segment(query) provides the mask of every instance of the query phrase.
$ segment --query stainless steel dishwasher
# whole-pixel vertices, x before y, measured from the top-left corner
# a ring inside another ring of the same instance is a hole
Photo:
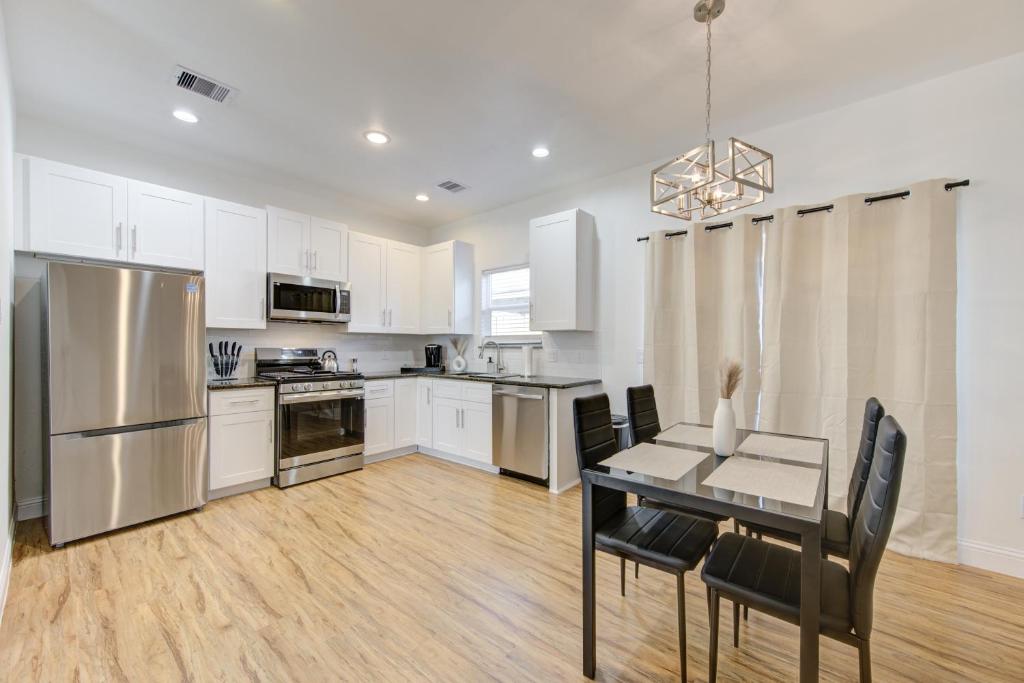
[[[549,389],[500,384],[494,384],[492,391],[492,462],[502,473],[546,484],[549,476],[548,426]]]

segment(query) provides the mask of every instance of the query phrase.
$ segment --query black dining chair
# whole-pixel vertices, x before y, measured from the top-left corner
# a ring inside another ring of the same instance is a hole
[[[862,500],[875,448],[876,439],[880,422],[885,414],[884,408],[877,398],[872,397],[866,402],[857,457],[848,487],[847,510],[845,514],[841,511],[826,509],[823,514],[822,537],[823,556],[831,555],[847,559],[849,555],[852,524]],[[743,522],[749,535],[767,536],[799,545],[800,541],[799,536],[786,531],[758,524]]]
[[[653,385],[627,387],[627,413],[632,444],[653,443],[656,436],[662,432],[659,418]],[[710,520],[716,524],[729,519],[727,516],[666,503],[646,497],[638,497],[638,503],[643,506],[680,512]],[[734,530],[738,530],[734,524]]]
[[[670,511],[627,505],[625,492],[594,485],[593,490],[593,518],[595,533],[595,548],[620,558],[620,581],[624,592],[623,564],[626,559],[676,575],[677,588],[677,608],[680,663],[682,678],[686,680],[686,639],[684,575],[700,562],[717,536],[717,525],[707,520]],[[612,425],[610,404],[606,393],[591,396],[573,399],[573,407],[577,460],[581,470],[591,468],[619,451]]]
[[[873,617],[873,590],[878,568],[891,531],[900,490],[907,436],[892,415],[880,420],[873,458],[866,479],[864,497],[854,516],[849,549],[849,569],[835,562],[820,558],[820,633],[859,649],[860,683],[871,683],[870,642]],[[800,620],[800,552],[786,547],[743,535],[728,533],[718,539],[705,561],[701,576],[708,589],[710,618],[709,681],[716,681],[720,598],[734,602],[734,645],[738,646],[739,637],[736,605],[742,604],[797,625]]]

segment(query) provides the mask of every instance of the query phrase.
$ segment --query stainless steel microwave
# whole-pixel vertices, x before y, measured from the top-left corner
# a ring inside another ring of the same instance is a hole
[[[268,273],[268,320],[276,321],[334,323],[348,323],[351,318],[351,302],[350,283],[275,273]]]

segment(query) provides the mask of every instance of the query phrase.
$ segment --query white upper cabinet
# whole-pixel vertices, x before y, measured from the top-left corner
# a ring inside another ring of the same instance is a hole
[[[348,281],[348,228],[342,224],[283,209],[267,206],[268,226],[268,272],[338,281]]]
[[[386,324],[387,331],[396,333],[415,334],[420,330],[420,302],[421,294],[420,271],[420,247],[388,240],[387,256],[386,299],[387,303]]]
[[[266,325],[267,222],[265,210],[212,199],[206,199],[206,326],[213,328],[265,329]]]
[[[531,329],[535,331],[580,330],[594,330],[595,253],[596,249],[594,218],[579,208],[530,221],[529,242]]]
[[[474,281],[473,247],[466,242],[451,241],[422,248],[421,305],[421,332],[425,334],[473,334],[473,303]]]
[[[301,277],[308,275],[311,263],[309,247],[309,238],[311,218],[307,215],[267,206],[268,236],[267,250],[268,256],[268,272],[287,274]]]
[[[373,236],[355,232],[349,232],[349,280],[351,284],[351,320],[349,326],[349,332],[386,332],[386,284],[388,240]]]
[[[204,198],[199,195],[37,158],[27,158],[21,162],[28,165],[27,188],[23,174],[20,201],[23,205],[18,214],[27,225],[27,242],[22,240],[22,248],[37,252],[198,271],[205,269]]]
[[[204,270],[204,200],[203,196],[132,180],[128,180],[128,209],[127,260],[136,263],[199,271]]]
[[[37,158],[28,159],[28,212],[21,211],[28,225],[28,251],[110,260],[125,259],[128,218],[128,182],[125,178]]]
[[[308,242],[311,262],[311,275],[317,278],[344,282],[348,280],[348,229],[346,225],[313,217],[311,219]]]

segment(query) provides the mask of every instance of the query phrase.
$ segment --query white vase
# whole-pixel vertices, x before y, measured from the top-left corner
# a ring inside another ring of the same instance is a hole
[[[720,398],[713,419],[713,449],[716,454],[722,456],[729,456],[734,453],[736,445],[736,420],[731,399]]]

